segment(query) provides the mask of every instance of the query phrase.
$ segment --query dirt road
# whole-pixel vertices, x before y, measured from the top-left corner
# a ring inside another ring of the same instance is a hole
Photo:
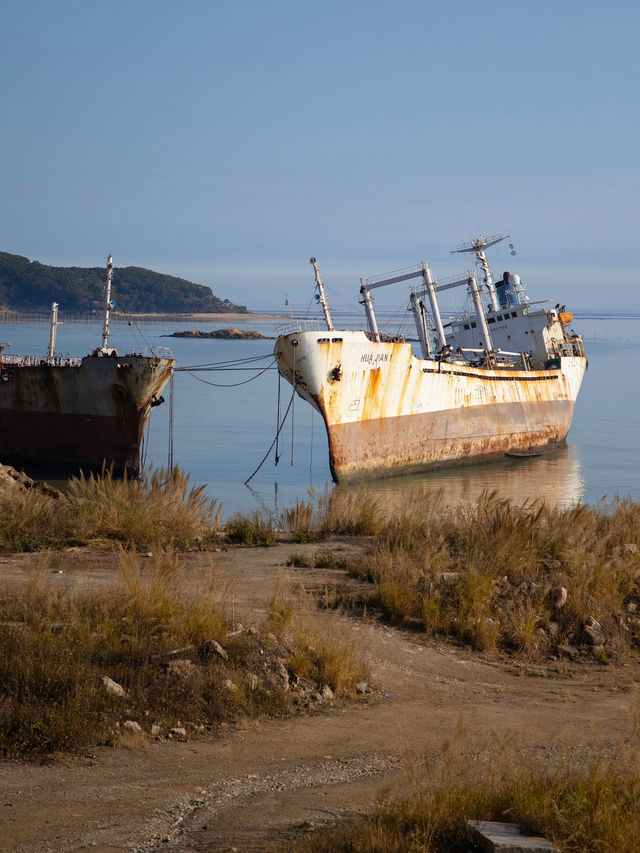
[[[370,808],[380,796],[406,785],[408,767],[420,765],[420,756],[437,752],[462,719],[469,751],[478,742],[553,757],[564,750],[587,756],[593,750],[612,750],[631,735],[637,667],[571,666],[561,674],[520,668],[486,659],[374,621],[356,624],[369,651],[373,695],[351,706],[324,710],[305,717],[266,721],[226,730],[221,738],[195,742],[144,742],[128,749],[100,750],[43,767],[13,762],[0,764],[0,850],[15,851],[169,851],[259,850],[268,839],[286,838],[312,825],[328,823]],[[236,620],[260,622],[278,574],[290,553],[312,552],[320,546],[282,545],[268,549],[237,549],[215,555],[220,580],[228,583]],[[113,583],[117,576],[117,560],[110,552],[81,549],[47,557],[42,567],[49,585],[95,586]],[[0,559],[0,584],[3,590],[23,580],[35,558],[33,554]],[[292,580],[306,584],[348,581],[342,572],[295,569]],[[187,574],[197,575],[199,555],[186,555]],[[358,548],[358,543],[334,543],[331,548]]]

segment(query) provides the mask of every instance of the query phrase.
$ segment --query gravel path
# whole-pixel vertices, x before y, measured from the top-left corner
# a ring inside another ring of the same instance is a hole
[[[527,670],[472,656],[468,652],[432,643],[415,634],[372,621],[357,626],[371,660],[373,695],[363,701],[301,717],[257,722],[226,730],[224,737],[196,742],[142,742],[127,749],[107,750],[42,766],[3,761],[0,770],[0,850],[40,853],[89,849],[104,852],[260,850],[269,839],[282,839],[369,809],[380,797],[402,789],[424,754],[435,755],[444,741],[462,724],[467,749],[503,746],[556,760],[568,750],[587,758],[595,750],[611,751],[630,736],[637,701],[634,689],[638,667],[571,666],[559,674],[540,668]],[[310,553],[320,546],[281,545],[268,549],[237,549],[215,555],[220,581],[232,584],[236,619],[259,620],[287,557],[292,553]],[[49,557],[46,568],[48,583],[93,586],[112,583],[117,576],[117,561],[110,552],[80,550]],[[25,579],[33,554],[0,559],[0,583],[4,589]],[[329,580],[349,583],[343,573],[297,569],[292,580],[309,586]],[[185,555],[187,574],[198,575],[198,555]],[[358,543],[337,543],[332,548],[354,548]]]

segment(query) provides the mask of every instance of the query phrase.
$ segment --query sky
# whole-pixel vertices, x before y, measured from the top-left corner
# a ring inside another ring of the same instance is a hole
[[[479,234],[511,234],[489,257],[499,277],[505,268],[519,273],[533,298],[548,298],[576,310],[640,310],[640,286],[637,263],[640,186],[639,50],[640,6],[635,1],[497,0],[451,2],[360,0],[152,0],[4,0],[0,57],[2,186],[0,194],[0,249],[54,265],[100,266],[110,251],[117,266],[143,266],[211,286],[216,295],[253,308],[307,304],[314,288],[309,256],[317,257],[331,299],[356,304],[360,279],[428,260],[437,279],[462,272],[469,263],[449,251]],[[377,292],[379,305],[405,302],[404,290]]]

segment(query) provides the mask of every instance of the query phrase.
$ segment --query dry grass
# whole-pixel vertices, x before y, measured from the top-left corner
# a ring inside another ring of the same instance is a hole
[[[235,630],[228,617],[231,591],[218,582],[214,564],[203,553],[199,577],[184,577],[177,551],[170,549],[142,561],[134,550],[120,549],[121,582],[117,588],[84,595],[47,588],[47,555],[39,556],[39,566],[22,590],[0,601],[0,757],[45,757],[60,751],[74,751],[100,744],[120,744],[168,734],[173,726],[186,729],[186,737],[217,730],[219,726],[242,718],[289,714],[294,708],[318,705],[317,692],[326,683],[339,695],[349,695],[367,674],[358,640],[343,629],[336,614],[316,613],[310,598],[303,596],[294,605],[276,596],[271,603],[269,626],[277,636],[260,629]],[[106,676],[122,687],[124,696],[112,695],[103,682]],[[142,731],[131,731],[126,721],[137,722]]]
[[[445,745],[440,755],[414,770],[400,797],[380,805],[372,814],[346,827],[314,833],[297,842],[277,849],[313,853],[461,853],[478,848],[466,824],[466,820],[497,820],[518,824],[523,832],[545,836],[566,853],[635,853],[640,825],[640,784],[638,753],[633,751],[610,758],[595,758],[587,764],[581,764],[568,756],[562,756],[545,765],[539,760],[531,760],[508,749],[497,750],[475,749],[463,752],[460,745],[464,732],[460,729],[452,744]]]
[[[462,505],[443,511],[437,498],[427,498],[422,504],[410,501],[411,511],[386,521],[364,558],[351,568],[355,574],[376,584],[378,604],[391,620],[411,623],[430,634],[455,637],[477,649],[513,651],[535,657],[551,654],[573,653],[573,649],[596,649],[600,660],[640,650],[640,506],[630,500],[617,500],[608,507],[575,506],[561,510],[537,501],[516,505],[487,493],[473,506]],[[595,632],[588,630],[595,619],[599,624]],[[562,599],[562,587],[567,591],[566,603]],[[602,645],[598,630],[606,637]]]
[[[385,513],[381,505],[380,500],[365,493],[357,493],[350,491],[343,491],[338,487],[329,495],[320,495],[317,501],[318,507],[317,511],[319,532],[322,537],[334,535],[359,536],[368,536],[378,534],[384,525]]]
[[[301,589],[294,596],[285,577],[281,576],[271,602],[267,625],[275,635],[288,642],[295,650],[289,661],[290,667],[297,677],[328,685],[339,696],[353,695],[357,684],[368,681],[369,674],[363,641],[353,626],[346,624],[342,614],[339,610],[319,607],[318,599]]]
[[[183,548],[195,542],[202,544],[214,537],[219,527],[219,507],[216,501],[208,500],[203,487],[190,487],[188,476],[175,468],[170,472],[163,469],[151,471],[140,479],[117,478],[108,470],[99,475],[81,476],[70,481],[68,497],[55,498],[36,490],[6,489],[0,492],[0,550],[5,552],[32,551],[85,543],[95,538],[109,538],[131,546],[170,545]]]
[[[213,566],[203,563],[200,580],[186,584],[172,551],[145,563],[144,571],[134,552],[121,551],[121,586],[115,591],[84,595],[46,589],[44,565],[19,594],[0,603],[0,755],[34,757],[117,742],[125,720],[137,721],[146,737],[156,725],[165,736],[172,726],[186,726],[188,734],[216,729],[220,724],[246,716],[285,714],[289,707],[283,683],[271,673],[265,662],[276,664],[276,653],[259,632],[232,632],[226,613],[226,591],[219,586]],[[126,690],[123,697],[111,695],[102,681],[106,675]],[[249,669],[263,673],[249,685],[244,675]],[[214,642],[226,650],[226,660],[217,653]]]
[[[276,545],[276,530],[274,520],[270,513],[260,510],[256,510],[252,513],[235,513],[226,523],[224,529],[227,540],[231,543],[250,545],[256,545],[265,547]]]
[[[205,486],[191,487],[188,475],[175,468],[152,470],[138,479],[115,477],[108,471],[99,476],[80,477],[70,480],[69,498],[79,520],[97,535],[131,544],[142,545],[160,543],[184,548],[194,541],[209,538],[218,531],[220,510],[216,501],[206,497]]]

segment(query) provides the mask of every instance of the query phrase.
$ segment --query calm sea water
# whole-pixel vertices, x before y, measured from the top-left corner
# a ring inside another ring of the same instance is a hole
[[[193,484],[205,484],[210,495],[222,503],[224,516],[261,507],[278,510],[308,496],[310,486],[317,491],[332,489],[325,430],[320,417],[298,397],[295,401],[293,432],[290,417],[281,436],[281,458],[276,468],[273,451],[249,485],[243,484],[259,464],[275,437],[277,411],[278,373],[272,368],[252,379],[269,361],[273,340],[243,341],[174,339],[162,336],[196,325],[183,322],[114,325],[110,343],[123,353],[144,344],[170,346],[180,368],[264,356],[252,370],[180,371],[175,376],[173,446],[175,463],[190,474]],[[485,489],[494,489],[516,501],[538,496],[562,504],[581,500],[593,504],[618,494],[640,499],[640,449],[638,445],[640,337],[640,317],[591,317],[575,320],[573,325],[584,335],[589,362],[566,447],[546,457],[496,462],[416,476],[380,480],[367,487],[391,502],[403,503],[411,489],[443,490],[448,501],[474,499]],[[9,354],[44,354],[48,343],[48,326],[41,323],[4,324],[0,339],[11,344]],[[82,356],[101,343],[100,323],[67,324],[58,329],[57,353]],[[147,465],[167,465],[169,441],[169,402],[153,412],[146,441]],[[249,318],[239,321],[198,322],[197,328],[209,329],[235,325],[272,335],[280,321],[257,321]],[[283,412],[290,397],[290,386],[283,382],[281,388]],[[346,325],[356,328],[362,325],[350,317]]]

